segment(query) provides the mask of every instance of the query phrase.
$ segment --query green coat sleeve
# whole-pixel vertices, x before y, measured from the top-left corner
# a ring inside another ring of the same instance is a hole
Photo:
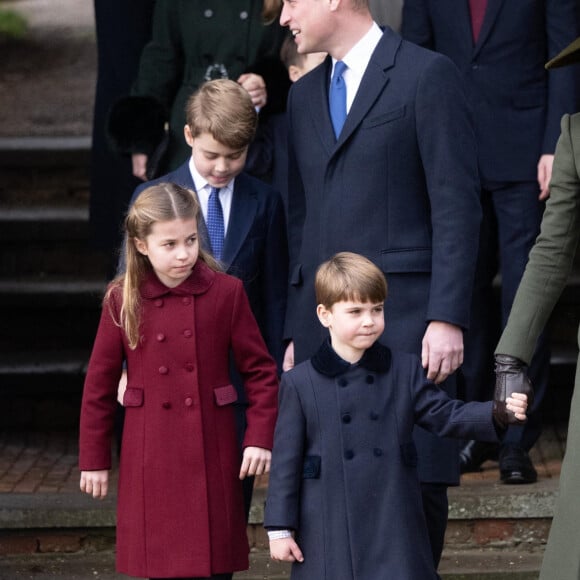
[[[544,328],[552,311],[564,288],[572,268],[580,233],[580,113],[573,116],[566,115],[562,118],[561,133],[556,150],[550,189],[550,197],[546,205],[539,235],[531,252],[527,266],[517,292],[507,324],[496,348],[496,353],[512,355],[529,364],[538,337]]]

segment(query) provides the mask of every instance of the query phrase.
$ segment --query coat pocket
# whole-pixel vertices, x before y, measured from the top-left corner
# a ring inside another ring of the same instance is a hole
[[[298,286],[302,285],[303,280],[302,277],[302,266],[301,264],[297,264],[293,269],[290,275],[290,285],[294,286]]]
[[[122,403],[124,407],[139,407],[143,406],[144,400],[144,390],[141,388],[127,387],[124,393]]]
[[[321,457],[318,455],[308,455],[304,458],[302,478],[305,479],[317,479],[320,477],[321,461]]]
[[[382,125],[396,120],[405,116],[405,106],[392,110],[382,114],[371,117],[365,119],[361,125],[361,127],[366,129],[369,128]]]
[[[418,462],[418,456],[416,448],[415,443],[411,441],[412,442],[405,443],[400,446],[401,455],[403,464],[408,467],[416,467]]]
[[[382,251],[380,255],[380,266],[383,271],[388,274],[393,273],[425,272],[430,272],[432,268],[432,252],[431,248],[416,247],[418,248],[413,248],[390,250]]]
[[[214,388],[214,393],[215,401],[217,406],[225,406],[233,403],[238,400],[238,396],[236,390],[232,384],[229,384],[218,388]]]

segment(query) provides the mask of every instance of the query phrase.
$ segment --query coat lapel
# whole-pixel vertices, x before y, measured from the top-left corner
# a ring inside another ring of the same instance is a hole
[[[395,56],[401,42],[401,38],[390,30],[386,29],[381,40],[372,55],[356,95],[346,119],[345,124],[338,140],[335,144],[334,151],[340,148],[361,123],[377,99],[381,95],[389,81],[389,70],[395,65]]]
[[[328,93],[330,82],[330,75],[332,68],[332,58],[328,56],[323,65],[319,67],[312,72],[312,84],[315,88],[312,93],[312,98],[310,101],[310,107],[312,122],[328,154],[332,152],[336,144],[336,140],[332,126],[328,102]]]
[[[473,54],[474,58],[478,54],[481,48],[486,41],[494,25],[504,0],[488,0],[484,19],[480,33],[477,42],[474,47]],[[471,30],[471,25],[469,29]]]
[[[236,176],[233,195],[228,228],[225,239],[222,260],[229,267],[233,262],[246,240],[253,223],[254,223],[258,205],[257,199],[252,185],[249,179],[243,174]]]

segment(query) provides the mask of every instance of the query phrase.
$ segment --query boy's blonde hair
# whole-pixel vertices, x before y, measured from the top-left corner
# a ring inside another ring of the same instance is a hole
[[[140,287],[146,274],[152,270],[148,257],[140,253],[135,246],[135,238],[144,241],[150,233],[155,223],[180,219],[185,220],[194,219],[199,223],[201,212],[199,202],[192,191],[172,183],[159,183],[143,190],[130,208],[125,219],[125,232],[126,272],[115,279],[110,286],[105,298],[105,303],[109,300],[111,293],[117,289],[122,289],[122,303],[120,319],[115,321],[126,333],[130,348],[135,349],[139,342],[140,310]],[[211,268],[217,271],[221,269],[213,257],[199,247],[199,258]]]
[[[188,100],[186,106],[186,122],[190,129],[192,137],[195,138],[204,133],[209,133],[218,142],[233,149],[238,150],[248,146],[254,137],[256,131],[258,118],[257,113],[248,92],[236,82],[228,79],[217,79],[204,83]]]
[[[331,309],[335,303],[348,300],[364,302],[378,303],[386,301],[388,292],[387,283],[384,275],[378,267],[364,256],[350,252],[342,252],[336,254],[318,268],[315,279],[315,288],[317,304],[321,304],[327,309]]]

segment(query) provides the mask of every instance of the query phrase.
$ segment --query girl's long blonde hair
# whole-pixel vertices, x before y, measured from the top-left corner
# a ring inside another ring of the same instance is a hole
[[[148,258],[136,250],[135,239],[145,240],[155,223],[177,219],[194,219],[199,223],[201,212],[199,202],[192,191],[172,183],[160,183],[151,186],[142,191],[129,210],[125,219],[125,241],[126,271],[112,282],[105,296],[105,303],[109,303],[111,293],[118,289],[122,289],[122,303],[119,320],[114,320],[125,332],[131,349],[135,349],[139,343],[140,315],[141,311],[140,288],[145,276],[152,268]],[[199,256],[209,267],[217,271],[222,270],[217,261],[200,247]]]

